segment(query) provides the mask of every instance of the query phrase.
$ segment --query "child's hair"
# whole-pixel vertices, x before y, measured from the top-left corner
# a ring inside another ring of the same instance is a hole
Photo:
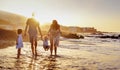
[[[17,32],[19,34],[23,33],[22,32],[22,29],[18,29]]]
[[[48,39],[48,37],[49,36],[45,35],[43,37],[44,41],[46,39]]]

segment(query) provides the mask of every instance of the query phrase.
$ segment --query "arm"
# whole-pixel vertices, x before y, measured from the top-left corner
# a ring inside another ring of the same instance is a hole
[[[41,36],[42,39],[42,34],[41,29],[39,25],[39,22],[38,25],[38,29]]]
[[[57,34],[61,35],[62,33],[60,27],[57,29]]]
[[[29,25],[28,26],[29,21],[28,23],[29,19],[27,19],[25,30],[25,34],[24,34],[26,37],[26,33]]]
[[[18,37],[17,35],[16,44],[17,46],[18,44]]]
[[[28,28],[28,24],[26,24],[25,30],[25,34],[24,34],[26,37],[26,33]]]
[[[60,27],[59,29],[59,33],[62,34]]]
[[[47,34],[48,34],[48,37],[50,35],[51,27],[50,27]]]

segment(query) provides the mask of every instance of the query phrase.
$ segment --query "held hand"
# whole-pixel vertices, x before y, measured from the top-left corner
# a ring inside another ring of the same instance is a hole
[[[38,36],[39,41],[40,40],[43,40],[42,36]]]
[[[47,35],[50,36],[49,32]]]
[[[26,36],[26,33],[23,35]]]
[[[18,43],[15,44],[18,45]]]
[[[41,39],[43,42],[43,37],[41,35]]]

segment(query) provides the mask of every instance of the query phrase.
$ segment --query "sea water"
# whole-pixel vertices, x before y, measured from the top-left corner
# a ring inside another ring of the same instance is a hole
[[[119,52],[120,54],[120,39],[116,39],[104,38],[97,38],[94,36],[90,37],[86,37],[83,39],[74,39],[62,38],[61,36],[60,41],[59,47],[64,48],[76,50],[83,51],[93,52],[101,54],[117,55],[120,55]]]

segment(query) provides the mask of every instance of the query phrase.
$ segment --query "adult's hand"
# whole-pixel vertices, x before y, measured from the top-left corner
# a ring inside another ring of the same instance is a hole
[[[26,33],[24,33],[24,36],[26,36]]]
[[[41,40],[43,41],[43,36],[41,36]]]

